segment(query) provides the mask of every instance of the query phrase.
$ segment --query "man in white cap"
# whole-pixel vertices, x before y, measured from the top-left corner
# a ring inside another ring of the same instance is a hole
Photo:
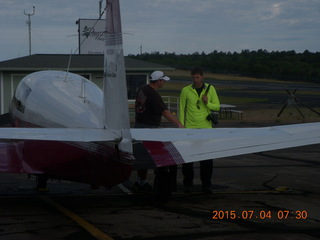
[[[161,88],[162,88],[166,81],[171,79],[161,71],[153,71],[150,76],[150,83],[140,88],[137,93],[135,104],[135,128],[158,128],[161,123],[161,117],[163,116],[169,121],[176,125],[177,127],[181,128],[185,127],[181,123],[175,116],[171,114],[159,93],[156,91]],[[141,190],[145,190],[147,191],[152,190],[151,186],[147,183],[146,179],[147,175],[147,169],[137,170],[138,179],[134,186]]]

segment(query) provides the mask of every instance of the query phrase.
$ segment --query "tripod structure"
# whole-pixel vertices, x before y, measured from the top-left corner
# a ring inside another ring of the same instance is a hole
[[[277,117],[281,117],[280,116],[285,108],[289,105],[294,105],[295,107],[298,111],[302,117],[303,118],[305,118],[303,114],[300,110],[296,102],[298,102],[320,116],[320,113],[313,109],[309,106],[301,102],[294,94],[296,93],[297,89],[296,89],[292,92],[286,89],[285,91],[289,94],[289,97],[287,101],[282,108],[278,114]]]

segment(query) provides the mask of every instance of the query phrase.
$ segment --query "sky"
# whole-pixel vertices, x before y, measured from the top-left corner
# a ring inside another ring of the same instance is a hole
[[[239,52],[246,50],[289,51],[303,52],[307,50],[311,52],[320,52],[320,0],[120,0],[121,13],[125,55],[152,52],[186,54],[197,52],[209,53],[214,51],[231,52]],[[99,0],[0,0],[0,61],[21,57],[29,54],[29,35],[27,22],[28,18],[27,14],[33,13],[33,6],[35,6],[35,13],[31,18],[31,54],[69,54],[78,50],[77,26],[75,22],[80,18],[89,19],[99,18]],[[101,3],[105,8],[105,0]]]

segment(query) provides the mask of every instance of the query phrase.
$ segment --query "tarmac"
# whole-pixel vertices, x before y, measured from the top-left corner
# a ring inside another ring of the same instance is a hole
[[[23,239],[91,239],[146,239],[150,240],[165,239],[199,239],[203,240],[260,239],[305,239],[312,240],[320,238],[320,186],[320,144],[308,146],[219,159],[214,160],[213,194],[204,194],[200,192],[201,187],[198,164],[195,164],[196,175],[193,193],[187,194],[183,192],[181,169],[179,165],[178,178],[178,189],[166,203],[159,202],[152,193],[135,192],[132,186],[136,176],[134,171],[130,180],[110,190],[101,189],[93,190],[86,184],[53,180],[48,182],[48,192],[39,192],[34,189],[35,179],[26,175],[0,173],[0,240]],[[149,176],[149,181],[152,185],[154,174],[150,169]]]

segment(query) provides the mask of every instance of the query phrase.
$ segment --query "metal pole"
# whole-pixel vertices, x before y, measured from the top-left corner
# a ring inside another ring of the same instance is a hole
[[[28,14],[27,14],[25,10],[24,9],[24,14],[28,16],[28,21],[27,21],[29,32],[29,55],[31,55],[31,15],[32,17],[35,13],[35,6],[33,6],[33,12]]]
[[[102,0],[99,0],[99,19],[101,19],[102,13]]]

